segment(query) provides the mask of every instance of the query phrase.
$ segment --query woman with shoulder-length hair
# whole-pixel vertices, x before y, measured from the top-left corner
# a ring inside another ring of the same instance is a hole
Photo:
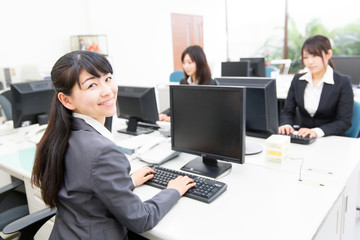
[[[184,50],[181,56],[181,59],[185,78],[180,81],[180,84],[197,85],[215,85],[215,81],[211,77],[211,71],[209,66],[207,62],[206,56],[202,48],[198,45],[190,46]],[[171,122],[170,113],[170,109],[166,109],[166,110],[159,114],[159,121],[166,121]]]
[[[184,84],[209,85],[213,85],[215,84],[211,76],[211,71],[208,65],[207,61],[206,56],[203,50],[200,46],[195,45],[189,47],[184,50],[181,56],[181,61],[182,61],[185,78],[181,80],[180,84]]]

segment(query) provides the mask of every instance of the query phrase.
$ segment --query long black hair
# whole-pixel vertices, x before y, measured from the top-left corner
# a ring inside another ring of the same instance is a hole
[[[105,56],[94,52],[86,51],[75,51],[66,54],[59,59],[52,68],[51,77],[55,92],[52,101],[48,125],[44,134],[37,146],[35,161],[32,174],[32,184],[40,188],[44,202],[52,208],[56,206],[57,195],[63,183],[64,177],[64,158],[67,147],[72,125],[72,111],[64,107],[57,97],[59,92],[71,97],[73,87],[77,84],[81,89],[79,78],[81,72],[85,71],[96,77],[100,77],[100,73],[108,74],[113,72],[111,65]]]
[[[196,45],[192,45],[194,46],[190,46],[184,50],[181,57],[181,61],[184,62],[184,59],[187,53],[190,56],[191,60],[195,62],[196,66],[196,72],[195,76],[197,81],[199,81],[198,84],[201,85],[208,85],[211,79],[211,71],[209,66],[208,65],[205,53],[201,47]],[[188,84],[187,83],[186,79],[190,76],[187,75],[185,71],[184,70],[185,80],[185,84]]]
[[[324,62],[323,56],[323,52],[326,54],[332,49],[330,41],[327,37],[320,35],[316,35],[309,37],[304,43],[301,50],[302,63],[302,67],[304,67],[303,56],[303,55],[305,49],[309,54],[311,54],[315,56],[320,56]],[[335,71],[335,66],[332,61],[333,60],[329,59],[328,63]]]

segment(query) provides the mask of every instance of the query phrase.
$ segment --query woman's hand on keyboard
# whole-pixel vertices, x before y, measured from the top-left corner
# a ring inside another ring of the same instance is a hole
[[[167,114],[160,113],[159,116],[159,121],[161,121],[170,122],[171,120],[170,116],[166,115]]]
[[[317,133],[313,130],[308,128],[300,128],[298,132],[298,135],[304,137],[308,136],[308,137],[312,138],[317,137]]]
[[[278,129],[279,134],[289,135],[290,134],[294,132],[295,130],[290,125],[286,124],[286,125],[279,126]]]
[[[155,173],[155,171],[149,167],[146,167],[139,169],[132,174],[131,176],[135,185],[135,187],[142,185],[145,182],[153,178],[154,177],[153,173]]]
[[[192,179],[187,176],[178,176],[178,177],[168,182],[167,188],[171,189],[170,188],[178,190],[178,191],[181,197],[183,195],[187,192],[187,190],[195,186],[196,184],[193,179]]]

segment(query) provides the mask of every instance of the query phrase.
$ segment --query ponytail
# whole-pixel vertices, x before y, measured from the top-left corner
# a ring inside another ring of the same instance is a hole
[[[50,113],[48,125],[44,134],[37,146],[35,161],[32,176],[32,184],[40,188],[44,202],[52,208],[56,207],[56,203],[57,195],[63,183],[64,173],[64,156],[66,151],[71,130],[72,118],[72,112],[64,107],[58,99],[56,93],[55,93],[52,100],[51,112]]]

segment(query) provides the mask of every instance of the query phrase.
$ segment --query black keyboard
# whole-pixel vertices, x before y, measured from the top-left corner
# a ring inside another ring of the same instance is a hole
[[[201,177],[194,175],[162,167],[155,165],[150,165],[150,167],[156,172],[153,178],[145,183],[145,184],[159,188],[163,189],[166,188],[169,181],[176,178],[177,176],[182,175],[182,176],[186,175],[193,179],[197,183],[195,187],[189,189],[184,195],[184,196],[204,202],[209,203],[216,199],[220,195],[226,190],[227,186],[225,183],[210,179]]]
[[[313,143],[316,139],[315,137],[311,138],[307,136],[305,137],[300,136],[293,134],[289,134],[291,143],[306,144],[304,145]]]

